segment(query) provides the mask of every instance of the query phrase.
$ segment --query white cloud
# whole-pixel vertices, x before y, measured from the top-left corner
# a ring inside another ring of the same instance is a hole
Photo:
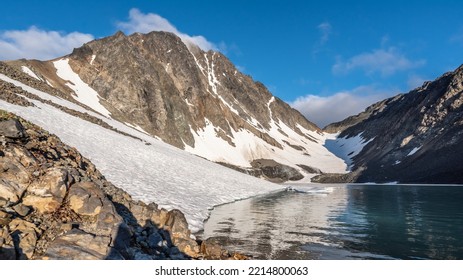
[[[79,47],[83,44],[94,39],[93,35],[85,34],[79,32],[65,33],[54,31],[48,31],[42,30],[34,26],[33,26],[26,30],[11,30],[0,32],[0,60],[10,60],[23,58],[47,60],[62,56],[72,52],[73,48]]]
[[[320,40],[320,45],[323,45],[328,41],[332,31],[332,27],[330,23],[328,22],[324,22],[320,24],[317,27],[321,35]]]
[[[351,90],[338,92],[329,96],[325,96],[309,95],[297,98],[295,101],[288,103],[294,108],[300,112],[309,120],[322,127],[334,122],[340,121],[349,116],[357,114],[361,112],[370,105],[398,93],[398,90],[382,90],[378,89],[373,86],[361,86]]]
[[[173,33],[180,37],[185,43],[192,43],[204,50],[218,50],[217,45],[209,41],[204,37],[200,35],[195,36],[191,36],[187,34],[181,32],[172,24],[166,19],[157,14],[151,13],[145,14],[136,8],[132,8],[129,12],[129,20],[126,22],[118,22],[117,25],[120,28],[125,32],[130,34],[136,32],[144,33],[148,33],[152,31],[164,31]]]
[[[421,60],[413,61],[409,59],[396,48],[394,47],[387,48],[377,49],[371,52],[367,52],[356,55],[346,61],[340,59],[332,68],[333,74],[346,74],[354,70],[359,69],[363,70],[368,74],[372,74],[378,72],[383,76],[388,76],[400,71],[408,70],[422,66],[425,64],[425,60]]]
[[[317,27],[318,30],[320,34],[320,38],[319,39],[314,45],[312,51],[312,55],[316,55],[321,52],[324,46],[328,41],[332,32],[332,27],[330,23],[328,22],[321,22]]]

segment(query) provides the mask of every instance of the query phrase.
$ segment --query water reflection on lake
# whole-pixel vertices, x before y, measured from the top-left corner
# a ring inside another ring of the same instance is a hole
[[[230,249],[250,254],[257,258],[272,259],[385,259],[393,258],[408,259],[463,259],[463,187],[452,186],[370,185],[308,185],[295,187],[298,191],[284,191],[216,207],[205,225],[201,238],[216,237]]]

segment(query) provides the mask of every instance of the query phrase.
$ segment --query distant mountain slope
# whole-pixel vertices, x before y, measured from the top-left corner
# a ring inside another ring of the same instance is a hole
[[[222,54],[211,51],[205,52],[193,45],[184,42],[174,34],[163,32],[127,35],[119,32],[112,36],[90,42],[74,50],[70,55],[50,61],[21,60],[8,63],[12,66],[66,94],[73,97],[73,101],[104,116],[113,118],[161,139],[165,142],[210,160],[249,169],[256,169],[256,161],[278,163],[283,171],[288,166],[306,176],[318,172],[344,172],[346,164],[322,146],[327,139],[320,129],[287,104],[272,95],[262,84],[243,74]]]
[[[420,87],[407,93],[374,104],[358,115],[330,125],[325,128],[328,133],[341,132],[338,139],[326,144],[336,147],[340,147],[340,139],[345,142],[361,142],[366,145],[356,154],[351,155],[353,165],[352,170],[357,172],[355,182],[387,182],[396,181],[410,183],[463,183],[463,65],[454,71],[447,73],[434,81],[425,83]]]

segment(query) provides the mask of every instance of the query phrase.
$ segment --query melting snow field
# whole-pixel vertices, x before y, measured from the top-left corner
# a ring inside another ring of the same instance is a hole
[[[33,89],[23,84],[0,75],[0,79],[7,80],[16,84],[24,89],[61,105],[99,117],[112,126],[120,130],[131,134],[152,144],[148,146],[143,142],[107,129],[68,114],[54,107],[35,100],[30,100],[38,107],[24,107],[11,104],[0,100],[0,108],[12,112],[60,137],[63,142],[78,149],[83,155],[91,160],[107,179],[130,194],[134,198],[148,203],[153,202],[167,209],[179,208],[185,215],[193,232],[200,230],[212,207],[237,200],[270,192],[283,189],[284,187],[237,172],[213,163],[171,146],[128,126],[114,120],[100,116],[77,105]]]

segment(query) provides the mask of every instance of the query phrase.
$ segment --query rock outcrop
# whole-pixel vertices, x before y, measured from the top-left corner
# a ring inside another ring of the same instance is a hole
[[[56,137],[39,128],[4,111],[0,111],[0,137],[2,142],[0,146],[0,259],[169,259],[216,258],[206,252],[207,243],[201,246],[201,242],[192,239],[185,217],[180,211],[160,209],[153,203],[148,205],[134,200],[125,192],[108,182],[88,159],[82,157],[78,151],[64,144]],[[240,255],[227,253],[221,254],[220,258],[233,258]]]
[[[272,181],[278,182],[291,181],[296,181],[305,177],[296,169],[269,159],[256,159],[251,164],[253,168],[258,170],[262,172],[263,176]]]

